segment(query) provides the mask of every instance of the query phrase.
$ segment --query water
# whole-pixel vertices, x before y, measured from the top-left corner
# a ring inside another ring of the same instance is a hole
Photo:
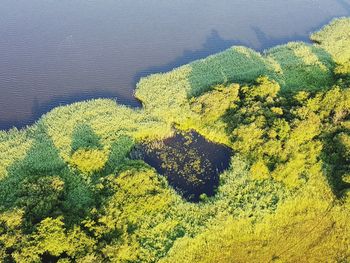
[[[292,40],[308,41],[308,34],[328,22],[333,17],[350,15],[350,0],[216,0],[174,0],[170,1],[158,0],[17,0],[1,0],[0,12],[0,129],[8,129],[14,125],[18,127],[31,123],[55,106],[81,100],[100,97],[117,98],[118,102],[134,106],[140,105],[133,97],[134,87],[139,78],[155,72],[164,72],[181,65],[225,49],[235,44],[244,45],[260,50]]]
[[[162,141],[146,142],[139,145],[134,149],[131,155],[134,159],[142,159],[148,164],[156,169],[158,173],[166,177],[170,185],[176,189],[187,200],[196,202],[200,200],[203,195],[209,196],[213,196],[219,184],[219,174],[229,167],[232,154],[232,150],[226,146],[207,141],[204,137],[193,131],[186,133],[177,133],[173,136]]]

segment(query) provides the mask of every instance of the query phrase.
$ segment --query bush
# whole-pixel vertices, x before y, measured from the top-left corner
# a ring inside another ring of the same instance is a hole
[[[71,159],[71,165],[75,166],[82,172],[86,174],[90,174],[94,172],[97,172],[103,169],[107,161],[108,157],[106,152],[104,151],[93,149],[82,149],[75,151]]]
[[[83,125],[78,125],[75,129],[72,135],[72,138],[71,149],[73,153],[78,150],[81,149],[101,149],[102,147],[99,137],[96,135],[90,126],[86,124],[81,124]]]

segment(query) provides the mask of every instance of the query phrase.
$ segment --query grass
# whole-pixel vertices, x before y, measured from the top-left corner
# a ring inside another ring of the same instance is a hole
[[[341,19],[336,19],[326,26],[321,30],[312,34],[310,39],[316,42],[316,46],[320,47],[331,55],[333,60],[337,65],[335,72],[339,74],[348,74],[350,71],[350,53],[349,49],[350,41],[350,32],[349,34],[350,20],[347,18],[339,18]]]

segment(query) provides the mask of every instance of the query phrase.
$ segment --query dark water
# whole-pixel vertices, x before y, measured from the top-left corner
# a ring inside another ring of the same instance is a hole
[[[196,202],[200,200],[202,194],[209,196],[213,196],[219,184],[219,174],[229,167],[232,153],[231,149],[225,146],[213,143],[208,141],[197,133],[193,131],[188,133],[178,133],[174,136],[161,141],[157,141],[149,143],[144,143],[135,148],[131,156],[136,159],[142,159],[148,164],[156,169],[158,173],[165,176],[171,186],[181,193],[183,197],[190,201]]]
[[[259,50],[291,40],[308,40],[308,34],[336,16],[350,15],[350,0],[210,0],[146,0],[1,0],[0,7],[0,129],[6,129],[14,125],[20,127],[33,121],[55,106],[85,99],[101,97],[117,98],[119,102],[138,107],[138,103],[133,97],[133,90],[138,79],[151,73],[167,71],[177,66],[225,49],[235,44],[245,45]]]

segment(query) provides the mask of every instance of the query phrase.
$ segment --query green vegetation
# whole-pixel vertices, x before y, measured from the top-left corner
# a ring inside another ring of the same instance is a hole
[[[330,54],[333,60],[337,66],[334,73],[346,75],[350,72],[350,52],[348,48],[350,44],[349,31],[348,32],[349,22],[347,18],[333,20],[329,25],[325,26],[322,30],[311,35],[311,40],[315,41],[319,45],[316,45],[320,47]]]
[[[142,79],[137,86],[136,95],[143,103],[143,109],[131,109],[106,99],[93,100],[56,108],[41,118],[35,125],[22,130],[0,131],[0,257],[2,262],[291,262],[350,262],[350,179],[350,73],[349,69],[350,39],[350,18],[336,19],[311,37],[315,44],[293,43],[273,48],[261,54],[244,47],[234,47],[224,52],[179,68],[165,74],[158,74]],[[234,152],[229,169],[221,174],[216,194],[211,197],[202,196],[200,203],[188,202],[168,184],[168,180],[142,161],[131,159],[130,152],[140,142],[154,142],[170,137],[175,129],[186,131],[194,130],[208,139],[229,146]]]

